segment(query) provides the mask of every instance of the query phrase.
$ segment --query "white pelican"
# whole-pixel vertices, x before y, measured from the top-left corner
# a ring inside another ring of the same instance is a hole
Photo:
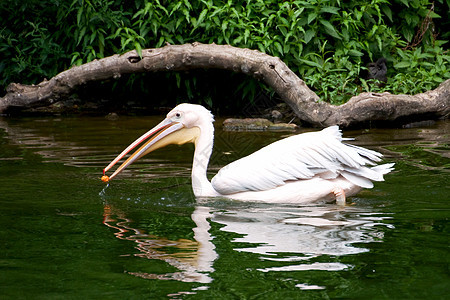
[[[164,120],[131,144],[104,169],[102,180],[107,182],[136,160],[153,151],[169,144],[182,144],[190,142],[195,144],[195,149],[192,168],[192,186],[195,197],[226,197],[238,200],[250,200],[268,202],[305,203],[320,200],[336,200],[338,204],[345,204],[346,195],[353,196],[363,188],[373,188],[373,181],[383,181],[383,175],[391,171],[394,164],[375,165],[381,160],[382,154],[360,147],[342,143],[343,138],[338,126],[332,126],[317,132],[310,132],[292,136],[273,143],[246,157],[240,159],[224,167],[209,181],[207,177],[207,169],[213,146],[214,131],[212,114],[204,106],[184,103],[177,106],[169,112]],[[149,139],[136,151],[109,177],[104,174],[129,152],[147,139]]]

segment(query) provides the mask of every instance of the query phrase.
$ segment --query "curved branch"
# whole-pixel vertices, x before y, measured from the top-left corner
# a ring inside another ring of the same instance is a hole
[[[373,121],[394,121],[409,116],[433,116],[437,118],[448,118],[450,111],[450,79],[444,82],[435,89],[427,92],[414,95],[403,95],[405,94],[396,95],[385,92],[380,94],[376,93],[363,93],[350,99],[347,103],[336,107],[336,112],[327,120],[327,124],[338,124],[344,127],[362,122]]]
[[[372,120],[393,120],[408,115],[417,115],[431,113],[439,117],[448,116],[450,112],[450,79],[435,90],[413,96],[400,95],[364,93],[353,98],[345,104],[339,106],[335,106],[320,101],[318,96],[294,73],[277,57],[273,57],[258,51],[223,45],[194,43],[181,45],[170,45],[160,48],[143,50],[140,58],[134,50],[121,55],[115,55],[74,67],[58,74],[50,80],[41,82],[37,85],[30,85],[12,84],[8,86],[6,95],[0,99],[0,113],[12,108],[25,108],[49,105],[60,100],[69,95],[77,88],[88,82],[106,80],[112,78],[117,78],[124,74],[143,72],[179,71],[194,69],[223,69],[243,73],[264,81],[290,106],[301,120],[314,125],[325,126],[336,124],[343,126],[348,126],[361,122]]]

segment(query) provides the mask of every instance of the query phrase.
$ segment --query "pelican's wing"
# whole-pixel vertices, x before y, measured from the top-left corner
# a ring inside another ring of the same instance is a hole
[[[309,179],[317,175],[327,179],[331,179],[341,175],[356,185],[363,187],[373,187],[371,180],[383,180],[383,175],[391,170],[392,165],[385,165],[370,168],[366,165],[374,165],[381,160],[381,154],[377,152],[360,147],[341,143],[342,135],[338,126],[331,126],[321,131],[306,133],[289,137],[271,144],[248,156],[240,159],[222,168],[212,180],[212,184],[215,190],[224,195],[247,191],[255,191],[272,189],[292,180]]]

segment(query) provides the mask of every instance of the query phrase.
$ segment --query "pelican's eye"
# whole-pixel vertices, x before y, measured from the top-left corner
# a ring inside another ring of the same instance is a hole
[[[178,120],[181,116],[181,113],[177,112],[175,115],[175,116]]]

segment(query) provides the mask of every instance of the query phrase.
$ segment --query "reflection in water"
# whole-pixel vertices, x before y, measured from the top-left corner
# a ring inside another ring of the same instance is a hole
[[[31,149],[43,158],[43,162],[60,162],[67,166],[80,167],[89,167],[94,168],[92,174],[100,175],[105,163],[112,160],[115,156],[116,152],[121,151],[125,140],[123,134],[118,134],[115,123],[101,118],[74,119],[66,118],[23,119],[16,123],[0,117],[0,132],[4,131],[11,145]],[[124,170],[124,177],[138,171],[139,176],[154,179],[153,174],[157,173],[159,178],[169,178],[175,176],[190,176],[190,164],[168,164],[160,158],[148,157],[142,159],[140,166],[132,166],[128,170]],[[135,126],[144,126],[145,132],[149,122],[152,126],[157,117],[152,118],[128,119],[120,122],[129,130],[130,122]],[[142,132],[143,128],[133,128],[138,132],[130,134],[130,139]],[[145,123],[145,119],[151,120]],[[145,169],[141,168],[145,163]]]
[[[120,239],[134,241],[136,244],[136,248],[140,253],[134,255],[142,258],[162,260],[180,270],[179,272],[167,274],[151,274],[143,272],[128,272],[129,274],[148,279],[157,279],[166,280],[171,279],[186,282],[191,282],[208,283],[212,281],[208,274],[214,271],[212,264],[217,257],[209,230],[210,226],[208,220],[210,216],[209,210],[202,207],[197,207],[192,214],[192,219],[197,226],[193,228],[194,234],[194,241],[187,239],[170,240],[164,237],[160,237],[148,234],[137,228],[132,228],[132,221],[128,219],[121,212],[115,211],[110,205],[104,205],[104,218],[103,223],[107,226],[117,230],[115,236]],[[118,219],[114,219],[115,214]]]
[[[230,242],[245,246],[234,247],[234,251],[258,254],[260,259],[276,263],[276,266],[257,269],[262,272],[319,270],[328,271],[339,271],[352,268],[352,266],[338,261],[337,257],[365,252],[369,251],[359,244],[382,241],[383,237],[382,227],[393,227],[382,222],[390,217],[366,209],[351,207],[341,207],[333,205],[323,205],[302,207],[262,205],[256,204],[243,207],[241,203],[229,205],[225,209],[222,202],[220,209],[206,203],[196,207],[191,216],[195,224],[194,230],[194,240],[184,239],[170,240],[165,237],[152,235],[134,227],[134,222],[110,206],[106,205],[104,224],[117,230],[115,234],[118,238],[134,241],[139,252],[136,256],[144,258],[161,260],[177,268],[180,272],[165,274],[151,274],[143,272],[130,272],[131,275],[151,279],[170,279],[188,282],[211,283],[214,271],[213,264],[218,257],[210,230],[210,222],[221,224],[220,230],[240,235]],[[302,289],[318,289],[323,287],[301,284],[297,286]]]
[[[3,132],[11,145],[31,149],[44,158],[43,162],[61,162],[68,166],[96,168],[92,173],[100,174],[105,164],[112,160],[116,154],[123,149],[124,145],[159,122],[160,116],[124,118],[117,122],[107,121],[103,118],[40,118],[10,119],[0,117],[0,134]],[[385,155],[387,159],[392,158],[406,162],[420,168],[441,170],[448,171],[448,160],[450,156],[448,149],[450,125],[448,120],[437,122],[434,126],[423,128],[397,129],[373,129],[366,131],[344,131],[344,135],[355,138],[352,144],[375,150]],[[216,128],[215,150],[209,169],[214,173],[222,166],[244,155],[250,153],[271,141],[286,137],[279,133],[269,138],[263,132],[250,138],[244,133],[235,133],[223,132],[220,128]],[[156,174],[157,178],[189,177],[191,170],[191,160],[192,150],[188,147],[182,147],[190,155],[185,155],[180,152],[173,157],[169,152],[155,152],[152,156],[143,158],[138,166],[131,166],[123,171],[123,178],[133,173],[139,173],[140,177],[154,179]],[[420,157],[416,157],[415,153],[424,151],[428,154],[425,163],[421,152]],[[237,153],[240,155],[232,155],[232,160],[222,153]],[[247,149],[250,144],[254,144],[255,149]],[[0,159],[13,159],[0,157]]]
[[[261,269],[261,271],[317,270],[326,270],[331,271],[347,269],[351,266],[340,263],[320,262],[311,263],[316,258],[323,255],[332,256],[338,256],[361,253],[369,250],[353,244],[358,243],[367,243],[382,239],[383,233],[373,226],[383,224],[379,222],[387,217],[376,216],[373,212],[359,210],[349,207],[342,208],[334,206],[308,206],[297,208],[276,207],[255,209],[247,211],[234,210],[224,213],[216,214],[212,221],[226,225],[221,230],[242,234],[243,238],[238,238],[233,241],[253,244],[249,247],[235,249],[235,250],[261,254],[260,259],[276,261],[281,263],[279,267]],[[281,262],[290,262],[287,266]],[[292,262],[301,262],[293,265]]]
[[[216,253],[239,260],[242,253],[248,253],[258,258],[262,263],[257,266],[241,266],[255,269],[259,272],[273,273],[280,272],[303,272],[307,270],[329,271],[351,270],[354,266],[342,257],[370,251],[363,244],[383,241],[389,215],[380,213],[369,207],[353,206],[339,207],[332,205],[321,205],[298,207],[275,205],[263,205],[255,203],[238,203],[219,199],[212,202],[198,203],[191,216],[193,222],[189,225],[194,233],[183,238],[171,239],[166,236],[149,232],[139,225],[149,220],[130,219],[119,207],[104,205],[104,224],[115,231],[116,238],[133,242],[137,251],[128,254],[145,260],[162,261],[176,268],[176,272],[161,274],[152,274],[145,269],[127,274],[144,278],[200,283],[201,286],[184,293],[192,293],[205,288],[215,279],[214,272],[219,273],[218,261],[222,258]],[[26,149],[43,157],[43,162],[59,162],[70,166],[91,168],[86,173],[100,175],[102,169],[126,143],[123,136],[135,137],[153,124],[136,129],[135,120],[124,131],[105,124],[103,119],[76,122],[64,119],[38,120],[34,119],[14,120],[0,119],[0,134],[11,151]],[[348,136],[356,137],[354,144],[371,148],[409,164],[425,169],[448,170],[450,121],[443,121],[432,127],[421,129],[375,129],[365,132],[347,132]],[[167,153],[155,154],[155,160],[143,170],[139,171],[149,185],[154,184],[147,178],[190,178],[190,160],[192,149],[183,148],[177,157],[169,157]],[[239,145],[227,142],[226,136],[221,136],[219,129],[215,146],[219,149],[218,153],[232,150],[240,155],[248,140]],[[323,285],[300,282],[296,285],[299,289],[324,289]],[[23,159],[24,154],[19,151],[13,155],[0,153],[0,159]],[[258,144],[265,142],[264,137],[255,134],[254,142]],[[232,251],[215,248],[230,242]],[[174,206],[187,205],[176,199],[169,199]],[[149,203],[157,202],[161,199],[148,195]],[[92,184],[92,194],[96,193],[99,187]],[[402,187],[404,191],[413,185],[409,184]],[[139,203],[139,199],[133,197],[131,202]],[[136,130],[132,134],[126,130]],[[131,168],[128,172],[137,172]],[[166,183],[174,182],[167,179]]]

